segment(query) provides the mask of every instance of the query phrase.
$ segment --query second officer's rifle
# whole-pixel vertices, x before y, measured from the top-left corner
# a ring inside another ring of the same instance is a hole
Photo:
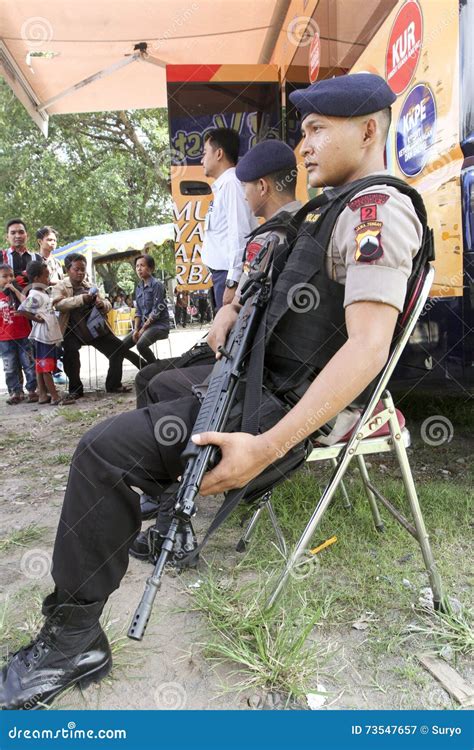
[[[271,281],[270,276],[273,256],[279,241],[278,235],[271,233],[252,264],[252,269],[240,293],[241,310],[224,346],[219,347],[221,358],[214,364],[210,380],[191,434],[224,430],[234,398],[238,382],[245,368],[255,334],[271,292]],[[172,551],[180,523],[189,523],[196,511],[195,500],[205,473],[218,462],[218,448],[213,445],[197,446],[190,438],[182,455],[187,461],[177,490],[172,523],[162,543],[161,550],[152,575],[148,578],[142,598],[137,608],[127,635],[134,640],[142,640],[145,632],[166,563]]]

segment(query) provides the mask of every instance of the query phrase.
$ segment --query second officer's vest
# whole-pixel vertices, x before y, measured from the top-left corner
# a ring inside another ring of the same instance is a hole
[[[275,282],[266,316],[265,351],[265,381],[273,391],[284,393],[307,386],[347,340],[344,305],[344,285],[331,279],[326,272],[326,256],[334,227],[339,215],[358,192],[374,185],[392,186],[410,197],[423,229],[423,239],[421,247],[414,259],[408,286],[422,264],[434,258],[431,232],[427,226],[426,211],[419,193],[401,180],[390,176],[374,175],[338,188],[328,190],[304,206],[294,217],[294,226],[299,227],[296,236],[286,249],[286,257],[279,261],[281,270]]]

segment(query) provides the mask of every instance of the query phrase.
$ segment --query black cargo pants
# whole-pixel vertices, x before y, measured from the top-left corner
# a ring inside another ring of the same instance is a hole
[[[168,371],[162,385],[161,401],[144,408],[115,416],[95,426],[81,438],[73,457],[53,554],[53,578],[58,589],[78,600],[97,601],[105,599],[119,586],[128,566],[128,549],[141,527],[139,495],[132,487],[154,495],[179,477],[183,468],[180,455],[189,438],[199,410],[199,401],[190,391],[192,383],[201,383],[210,367],[206,366]]]

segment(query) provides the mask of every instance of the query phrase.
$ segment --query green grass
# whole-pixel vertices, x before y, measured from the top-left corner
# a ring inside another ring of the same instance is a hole
[[[47,530],[46,527],[41,527],[34,525],[30,525],[25,528],[13,531],[8,537],[2,538],[0,540],[0,552],[5,552],[16,546],[25,547],[41,538],[44,532]]]
[[[407,641],[407,627],[417,606],[420,590],[429,585],[419,544],[381,507],[385,528],[384,534],[376,532],[362,483],[356,469],[352,467],[345,481],[353,506],[351,510],[344,509],[341,497],[337,497],[326,513],[310,544],[313,548],[336,534],[338,542],[315,556],[297,578],[291,578],[285,592],[270,615],[263,611],[265,599],[283,565],[282,557],[274,542],[274,533],[266,513],[262,515],[246,554],[236,561],[233,555],[224,574],[231,584],[221,586],[216,578],[218,566],[225,567],[230,545],[234,545],[239,537],[238,521],[249,511],[243,508],[232,516],[225,529],[219,531],[210,544],[208,555],[215,556],[207,579],[193,594],[196,605],[207,617],[212,635],[204,647],[210,656],[235,664],[243,687],[254,685],[298,696],[307,689],[319,666],[320,652],[310,650],[314,633],[330,639],[351,628],[353,622],[367,611],[374,612],[364,645],[366,666],[372,665],[375,674],[385,658],[406,660],[408,652],[418,652],[436,641],[438,651],[450,644],[457,653],[467,654],[472,644],[472,626],[469,612],[465,611],[461,620],[431,612],[430,623],[411,628]],[[466,472],[452,482],[440,477],[436,463],[438,455],[431,451],[429,471],[416,476],[418,493],[433,551],[447,594],[454,595],[462,602],[467,596],[472,555],[468,542],[471,515],[469,505],[471,482]],[[296,542],[308,520],[325,483],[320,466],[306,467],[274,492],[273,504],[289,548]],[[401,481],[396,475],[394,458],[383,456],[371,461],[370,474],[375,484],[405,515],[409,515]],[[419,668],[413,667],[404,675],[414,690],[421,679]],[[379,674],[380,690],[384,692],[383,678]],[[379,468],[380,462],[388,467],[383,473]],[[397,678],[393,666],[392,677]]]
[[[304,597],[298,597],[293,607],[278,610],[271,615],[263,609],[258,593],[258,588],[253,584],[239,588],[235,586],[235,581],[220,580],[211,573],[198,589],[193,590],[193,599],[196,607],[205,612],[212,636],[202,644],[206,654],[213,662],[229,664],[233,690],[262,689],[282,692],[290,697],[300,697],[310,690],[316,673],[326,664],[331,655],[331,644],[323,646],[310,640],[311,633],[324,616],[328,603],[321,604],[318,608],[310,607]]]
[[[29,643],[31,639],[39,630],[43,621],[41,610],[42,597],[37,588],[29,589],[27,598],[21,595],[14,597],[6,596],[0,603],[0,642],[10,655]],[[21,609],[21,615],[16,613]]]
[[[105,416],[97,409],[93,409],[89,410],[85,409],[77,409],[67,406],[69,407],[58,408],[57,413],[64,418],[67,423],[80,423],[83,425],[90,425],[96,422],[98,418],[102,418]]]
[[[71,423],[77,422],[84,421],[84,413],[76,409],[69,407],[67,407],[57,409],[57,413],[64,418],[66,422]]]
[[[69,466],[71,462],[72,456],[73,455],[67,454],[59,454],[53,457],[53,459],[54,463],[59,464],[67,465]]]
[[[461,654],[471,657],[474,652],[473,610],[463,606],[458,613],[448,606],[448,610],[434,614],[430,609],[422,609],[419,618],[419,624],[410,625],[410,632],[425,635],[430,650],[437,655],[442,656],[448,646],[456,659]]]

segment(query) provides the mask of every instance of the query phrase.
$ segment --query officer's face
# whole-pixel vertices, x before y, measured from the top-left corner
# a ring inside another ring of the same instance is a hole
[[[256,217],[261,216],[265,201],[268,195],[267,191],[265,189],[265,183],[262,179],[251,182],[244,182],[243,184],[245,196],[251,210]]]
[[[357,168],[357,158],[360,152],[357,147],[358,143],[353,120],[342,118],[326,117],[316,114],[310,114],[303,120],[302,129],[303,140],[300,149],[308,174],[308,180],[311,187],[333,186],[342,184],[350,180],[352,172]]]
[[[205,177],[214,177],[216,173],[216,169],[219,163],[219,154],[222,150],[218,148],[215,148],[214,149],[209,140],[204,143],[203,154],[201,161],[204,171]]]

